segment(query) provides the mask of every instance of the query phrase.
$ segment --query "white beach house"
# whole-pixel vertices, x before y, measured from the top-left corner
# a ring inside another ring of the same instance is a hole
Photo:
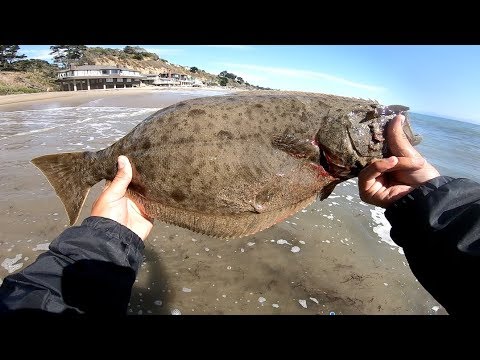
[[[59,70],[57,74],[57,80],[61,85],[61,89],[65,91],[117,88],[137,87],[141,85],[142,81],[146,80],[146,76],[141,74],[139,71],[113,66],[101,65],[83,65],[81,66],[71,66],[67,69]]]

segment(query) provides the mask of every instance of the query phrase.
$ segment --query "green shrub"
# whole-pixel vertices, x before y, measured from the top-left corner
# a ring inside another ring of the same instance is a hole
[[[228,83],[228,79],[225,77],[220,77],[219,82],[220,86],[226,86]]]
[[[0,85],[0,95],[10,95],[15,94],[30,93],[34,93],[41,92],[41,90],[22,86],[9,86],[1,84]]]

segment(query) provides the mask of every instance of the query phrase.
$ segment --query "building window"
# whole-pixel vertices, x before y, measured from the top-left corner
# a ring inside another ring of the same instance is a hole
[[[106,78],[106,80],[105,78],[106,82],[113,82],[113,79],[111,78]]]
[[[129,78],[126,79],[127,82],[131,82],[131,79]]]
[[[123,78],[117,78],[117,82],[123,82]]]
[[[108,70],[102,70],[102,74],[104,75],[108,75]]]

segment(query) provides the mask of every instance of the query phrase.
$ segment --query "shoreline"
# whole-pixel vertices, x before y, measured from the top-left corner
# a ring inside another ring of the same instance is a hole
[[[110,89],[102,89],[71,91],[65,91],[45,92],[21,94],[4,95],[0,96],[0,111],[13,111],[18,110],[18,107],[25,105],[29,110],[32,106],[55,100],[64,100],[87,101],[102,97],[109,97],[117,95],[135,94],[137,95],[149,93],[154,93],[166,91],[228,91],[237,92],[246,90],[240,89],[236,89],[217,87],[170,87],[144,86],[143,87]]]

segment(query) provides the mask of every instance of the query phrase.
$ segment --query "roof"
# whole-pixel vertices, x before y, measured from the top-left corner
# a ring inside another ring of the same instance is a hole
[[[72,70],[113,70],[132,71],[136,71],[136,70],[125,68],[121,68],[116,66],[104,65],[83,65],[79,66],[72,66],[69,68],[65,68],[58,71],[61,72]]]
[[[110,75],[87,76],[67,76],[62,78],[58,78],[55,80],[61,81],[74,80],[72,79],[79,80],[84,80],[88,79],[92,80],[95,79],[116,78],[121,78],[142,79],[146,79],[148,78],[143,75],[128,75],[114,74]]]

